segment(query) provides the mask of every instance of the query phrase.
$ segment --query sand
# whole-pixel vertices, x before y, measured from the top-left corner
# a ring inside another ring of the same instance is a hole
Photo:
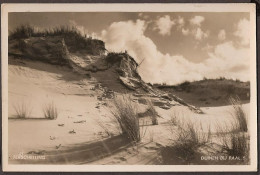
[[[149,119],[140,119],[142,142],[137,145],[132,145],[127,142],[124,137],[119,135],[116,123],[111,120],[112,118],[110,111],[111,100],[107,99],[100,101],[96,98],[103,93],[100,89],[91,90],[98,82],[93,78],[87,78],[74,72],[70,72],[68,68],[55,66],[39,62],[25,61],[15,61],[8,66],[9,74],[9,94],[8,151],[9,156],[20,154],[21,152],[25,154],[33,151],[46,156],[46,160],[27,160],[22,162],[17,160],[9,160],[10,163],[32,163],[55,164],[157,164],[160,162],[158,149],[171,143],[173,136],[171,131],[170,120],[174,114],[186,120],[190,120],[201,125],[206,132],[210,124],[211,131],[216,132],[215,123],[227,123],[227,126],[232,117],[230,114],[231,106],[211,107],[201,108],[205,114],[195,114],[186,107],[179,105],[174,106],[169,110],[165,110],[158,107],[154,107],[162,118],[158,118],[159,125],[149,125]],[[45,105],[51,103],[56,104],[58,111],[58,118],[55,120],[49,120],[44,118],[43,109]],[[24,104],[30,112],[29,118],[25,119],[17,119],[14,107]],[[248,114],[249,112],[249,104],[242,105]],[[145,110],[145,105],[138,104],[139,110]],[[107,134],[104,128],[108,129],[111,135]]]

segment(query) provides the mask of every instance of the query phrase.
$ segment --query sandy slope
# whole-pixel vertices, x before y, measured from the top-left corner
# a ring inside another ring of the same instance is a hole
[[[19,163],[34,163],[83,164],[87,163],[98,164],[159,164],[158,151],[161,146],[169,144],[173,137],[169,125],[169,120],[173,114],[203,124],[205,130],[210,123],[213,131],[216,121],[228,123],[231,117],[229,113],[231,107],[227,106],[221,107],[201,108],[206,114],[195,114],[186,107],[177,105],[168,110],[166,110],[156,107],[157,111],[162,118],[159,118],[159,125],[153,126],[149,125],[149,122],[143,121],[148,119],[141,119],[140,124],[145,126],[141,126],[142,143],[137,147],[128,144],[123,136],[110,137],[106,134],[104,127],[109,129],[114,135],[118,134],[115,123],[111,122],[109,109],[104,103],[109,105],[110,101],[101,101],[97,100],[97,96],[103,93],[99,90],[91,90],[97,82],[93,79],[89,79],[75,73],[71,73],[67,68],[54,66],[39,62],[21,61],[13,60],[9,67],[9,121],[8,125],[9,129],[9,155],[11,156],[23,152],[25,154],[32,151],[46,155],[46,160],[28,160]],[[59,113],[58,120],[48,120],[44,119],[43,110],[44,105],[52,102],[57,106]],[[15,116],[14,106],[24,103],[31,111],[30,117],[35,119],[13,119]],[[144,105],[138,104],[139,108],[143,111]],[[102,121],[104,126],[99,126],[97,121]],[[247,112],[249,109],[249,105],[244,105]],[[69,134],[73,129],[77,133]],[[9,160],[13,163],[17,163],[17,160]],[[57,126],[60,124],[64,124],[64,126]]]

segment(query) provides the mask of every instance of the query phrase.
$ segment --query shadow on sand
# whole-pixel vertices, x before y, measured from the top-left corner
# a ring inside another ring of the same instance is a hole
[[[40,151],[40,154],[34,151],[30,153],[24,154],[28,157],[25,159],[13,160],[9,158],[9,163],[12,164],[86,164],[103,158],[113,154],[127,148],[128,147],[132,145],[131,141],[124,135],[118,135],[120,136],[115,136],[107,139],[94,142],[89,142],[67,146],[61,146],[61,148],[55,150],[49,151]],[[29,155],[34,156],[44,156],[44,159],[28,159]]]

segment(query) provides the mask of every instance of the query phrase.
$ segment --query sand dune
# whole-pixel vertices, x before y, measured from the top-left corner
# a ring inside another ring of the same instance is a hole
[[[150,125],[149,119],[140,119],[142,140],[140,144],[134,146],[126,141],[125,137],[119,135],[116,125],[111,119],[111,114],[109,111],[110,99],[99,100],[96,98],[102,94],[102,90],[98,89],[92,90],[98,82],[93,78],[86,78],[79,74],[68,71],[68,68],[51,65],[35,61],[29,61],[13,60],[8,68],[9,72],[9,122],[8,126],[9,130],[9,155],[17,155],[23,153],[28,155],[35,154],[44,155],[46,160],[16,160],[10,159],[10,163],[31,163],[54,164],[159,164],[159,149],[169,144],[173,136],[170,130],[169,121],[174,113],[177,113],[185,119],[189,119],[198,123],[202,122],[205,130],[210,123],[214,133],[214,124],[218,121],[228,123],[231,117],[229,113],[231,106],[202,108],[205,114],[196,114],[184,106],[180,105],[173,106],[169,111],[156,106],[155,109],[161,117],[158,119],[159,125]],[[43,109],[44,105],[52,102],[58,107],[58,118],[55,120],[49,120],[44,118]],[[31,112],[29,118],[23,119],[19,119],[15,118],[16,113],[14,109],[15,105],[23,104],[24,103]],[[107,134],[102,126],[97,123],[101,120],[103,124],[112,134],[112,136]],[[144,111],[146,105],[138,104],[139,110]],[[250,106],[247,104],[243,106],[248,111]]]

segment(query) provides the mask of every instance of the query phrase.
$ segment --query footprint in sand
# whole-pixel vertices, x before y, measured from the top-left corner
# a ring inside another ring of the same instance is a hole
[[[123,157],[116,157],[116,159],[118,159],[122,161],[126,161],[127,160]]]
[[[75,133],[74,129],[71,131],[69,131],[69,134],[76,134],[76,131]]]
[[[54,136],[49,136],[50,140],[55,140],[57,138]]]
[[[72,123],[85,123],[87,121],[85,120],[81,120],[79,121],[75,121]]]
[[[56,149],[59,149],[61,146],[61,144],[60,144],[56,146],[55,145]]]
[[[38,150],[40,151],[30,151],[26,154],[42,155],[47,151],[43,150]]]

